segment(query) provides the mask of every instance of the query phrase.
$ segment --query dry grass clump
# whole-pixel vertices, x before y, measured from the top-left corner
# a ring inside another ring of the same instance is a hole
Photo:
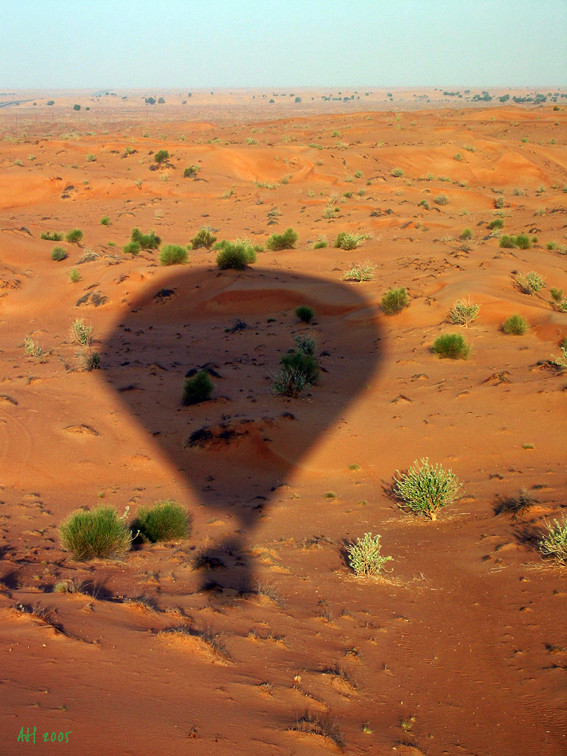
[[[132,532],[122,518],[119,518],[115,509],[108,506],[101,506],[92,511],[78,511],[71,515],[60,527],[60,536],[64,548],[71,552],[77,560],[84,561],[95,558],[119,558],[130,550],[132,541]]]
[[[451,309],[448,316],[448,321],[454,324],[458,324],[466,327],[472,323],[478,316],[480,305],[471,303],[470,300],[458,300]]]
[[[138,511],[136,518],[132,524],[132,529],[139,532],[142,536],[152,542],[169,541],[187,538],[189,531],[189,524],[186,510],[173,500],[165,500],[156,503],[151,507],[141,507]]]

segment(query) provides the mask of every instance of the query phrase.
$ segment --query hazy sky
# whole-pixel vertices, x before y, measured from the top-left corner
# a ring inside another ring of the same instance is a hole
[[[0,89],[33,88],[117,88],[286,87],[313,86],[337,87],[454,86],[567,86],[567,0],[0,0],[0,27],[3,31],[0,58]]]

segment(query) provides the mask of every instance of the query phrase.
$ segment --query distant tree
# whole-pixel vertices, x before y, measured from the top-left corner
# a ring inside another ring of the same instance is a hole
[[[165,99],[163,97],[159,97],[161,98],[158,98],[158,104],[165,104]]]
[[[155,98],[151,97],[147,97],[146,99],[145,97],[145,103],[150,105],[154,105],[156,101]]]
[[[73,108],[75,111],[79,111],[81,109],[81,105],[77,104],[75,104],[74,103]]]
[[[295,98],[295,103],[300,103],[302,100],[302,98],[298,96],[296,97]]]
[[[48,106],[52,106],[54,105],[54,101],[52,100],[48,101],[47,104]]]

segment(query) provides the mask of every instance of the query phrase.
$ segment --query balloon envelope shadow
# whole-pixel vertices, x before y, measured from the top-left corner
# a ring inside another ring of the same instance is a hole
[[[252,579],[244,542],[278,490],[321,436],[331,431],[346,409],[379,368],[383,348],[376,309],[365,300],[356,284],[346,284],[284,271],[256,268],[242,272],[207,269],[179,270],[151,285],[133,302],[103,346],[103,374],[141,424],[185,476],[207,510],[235,524],[233,536],[198,557],[204,571],[203,588],[230,587],[242,592],[252,591]],[[303,390],[298,399],[273,395],[272,386],[282,355],[295,348],[297,336],[310,336],[315,342],[320,371],[317,383]],[[208,370],[215,387],[210,400],[184,407],[181,400],[185,377],[200,369]],[[300,321],[294,310],[305,303],[316,313],[309,325]],[[341,458],[348,462],[348,449],[343,449]]]

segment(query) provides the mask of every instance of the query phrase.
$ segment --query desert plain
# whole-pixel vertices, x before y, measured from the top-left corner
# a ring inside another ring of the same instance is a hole
[[[261,93],[205,93],[149,105],[134,94],[8,93],[2,99],[20,102],[0,109],[0,617],[3,718],[1,754],[253,754],[263,756],[337,753],[414,755],[559,756],[567,752],[567,571],[541,555],[537,543],[551,521],[565,517],[566,373],[558,363],[567,323],[559,290],[567,291],[567,103],[463,102],[426,92],[320,102],[320,92],[268,103]],[[186,541],[136,544],[122,560],[77,561],[62,545],[58,527],[74,510],[109,505],[132,520],[139,507],[171,499],[186,507],[192,527]],[[403,510],[392,491],[395,476],[423,457],[452,470],[463,484],[458,497],[434,522]],[[185,265],[161,266],[157,249],[125,254],[133,227],[185,248],[204,225],[220,240],[246,238],[263,249],[246,271],[218,270],[215,250],[190,249]],[[280,357],[301,333],[315,338],[321,370],[319,381],[295,399],[272,394],[272,380]],[[380,535],[383,554],[393,557],[379,578],[358,578],[348,564],[344,547],[367,532]],[[184,408],[180,398],[186,373],[204,367],[215,386],[211,400]],[[467,359],[441,359],[430,347],[444,333],[461,333],[471,350]],[[390,316],[382,310],[381,299],[391,287],[406,287],[410,305]],[[478,317],[466,327],[447,321],[457,300],[479,304]],[[266,240],[291,226],[299,236],[292,249],[269,251]],[[90,346],[74,343],[69,329],[77,317],[93,328]],[[530,324],[523,336],[503,333],[503,323],[517,313]],[[78,243],[45,241],[41,234],[82,230]],[[499,246],[503,234],[529,236],[529,248]],[[353,250],[334,246],[341,232],[360,235]],[[313,322],[304,325],[294,313],[302,303],[314,308]],[[370,270],[370,281],[344,280],[357,264]],[[544,286],[527,292],[519,283],[534,271]],[[44,733],[68,733],[68,742],[43,742]],[[53,261],[52,247],[62,246],[67,257]],[[35,731],[36,744],[18,737]]]

